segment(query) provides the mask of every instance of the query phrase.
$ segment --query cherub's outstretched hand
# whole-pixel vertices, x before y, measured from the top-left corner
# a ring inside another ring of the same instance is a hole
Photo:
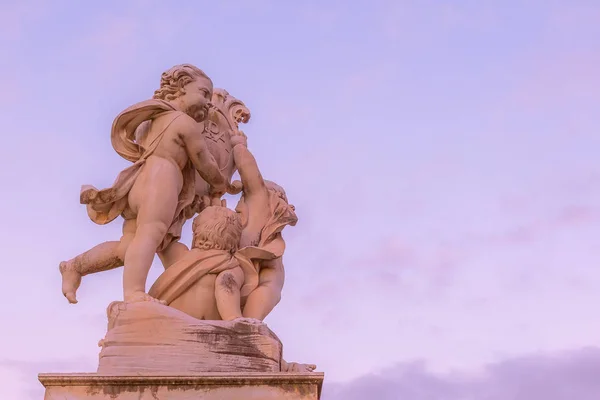
[[[231,143],[232,147],[234,147],[237,145],[242,145],[247,148],[247,138],[245,134],[241,131],[239,130],[235,130],[230,133]]]
[[[234,180],[229,186],[227,193],[231,195],[236,195],[240,193],[243,189],[243,185],[241,181],[237,180]]]

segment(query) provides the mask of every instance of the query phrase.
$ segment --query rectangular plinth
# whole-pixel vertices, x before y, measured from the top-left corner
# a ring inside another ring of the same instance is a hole
[[[215,373],[197,374],[188,376],[166,375],[101,375],[93,373],[85,374],[39,374],[39,379],[46,389],[44,400],[78,400],[82,399],[97,400],[197,400],[238,400],[318,400],[320,396],[324,373],[304,373],[300,374],[290,373]]]

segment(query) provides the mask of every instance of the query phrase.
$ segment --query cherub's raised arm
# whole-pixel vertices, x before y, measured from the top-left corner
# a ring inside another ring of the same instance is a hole
[[[236,144],[233,149],[234,161],[240,175],[245,194],[253,194],[266,189],[265,183],[254,157],[244,144]]]

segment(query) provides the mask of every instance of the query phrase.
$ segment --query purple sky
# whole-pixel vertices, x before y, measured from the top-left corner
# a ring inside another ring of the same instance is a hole
[[[196,64],[252,110],[252,120],[244,130],[265,177],[285,187],[301,221],[286,231],[286,282],[282,302],[266,321],[284,342],[286,360],[316,363],[326,374],[325,400],[367,398],[377,387],[379,399],[401,399],[583,400],[600,398],[600,388],[590,376],[600,376],[600,319],[596,317],[600,296],[600,168],[598,161],[600,112],[600,3],[595,0],[399,1],[177,1],[80,2],[59,0],[0,1],[0,64],[2,137],[0,179],[3,185],[1,238],[4,270],[0,364],[0,398],[41,398],[36,372],[93,371],[97,364],[97,341],[105,335],[105,306],[121,296],[121,269],[84,279],[75,307],[62,298],[57,264],[102,241],[119,239],[120,222],[101,227],[92,223],[77,200],[81,183],[107,187],[127,163],[113,151],[108,137],[113,118],[126,107],[151,96],[164,69],[183,62]],[[549,391],[541,382],[572,389]],[[150,278],[158,277],[161,267],[156,262]],[[183,239],[189,244],[189,225]]]

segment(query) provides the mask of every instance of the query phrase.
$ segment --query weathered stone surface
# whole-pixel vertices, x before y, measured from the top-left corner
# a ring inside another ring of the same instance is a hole
[[[292,374],[282,373],[275,374],[253,373],[212,373],[183,376],[158,375],[110,376],[95,374],[40,374],[39,379],[46,389],[45,400],[175,400],[241,400],[319,400],[323,379],[323,373]]]
[[[233,321],[213,321],[199,320],[171,307],[154,302],[125,303],[115,302],[108,307],[109,320],[108,331],[104,339],[100,342],[102,349],[100,353],[98,373],[103,375],[148,373],[157,374],[179,374],[183,375],[207,372],[276,372],[281,371],[282,344],[275,334],[263,323],[253,323]]]

